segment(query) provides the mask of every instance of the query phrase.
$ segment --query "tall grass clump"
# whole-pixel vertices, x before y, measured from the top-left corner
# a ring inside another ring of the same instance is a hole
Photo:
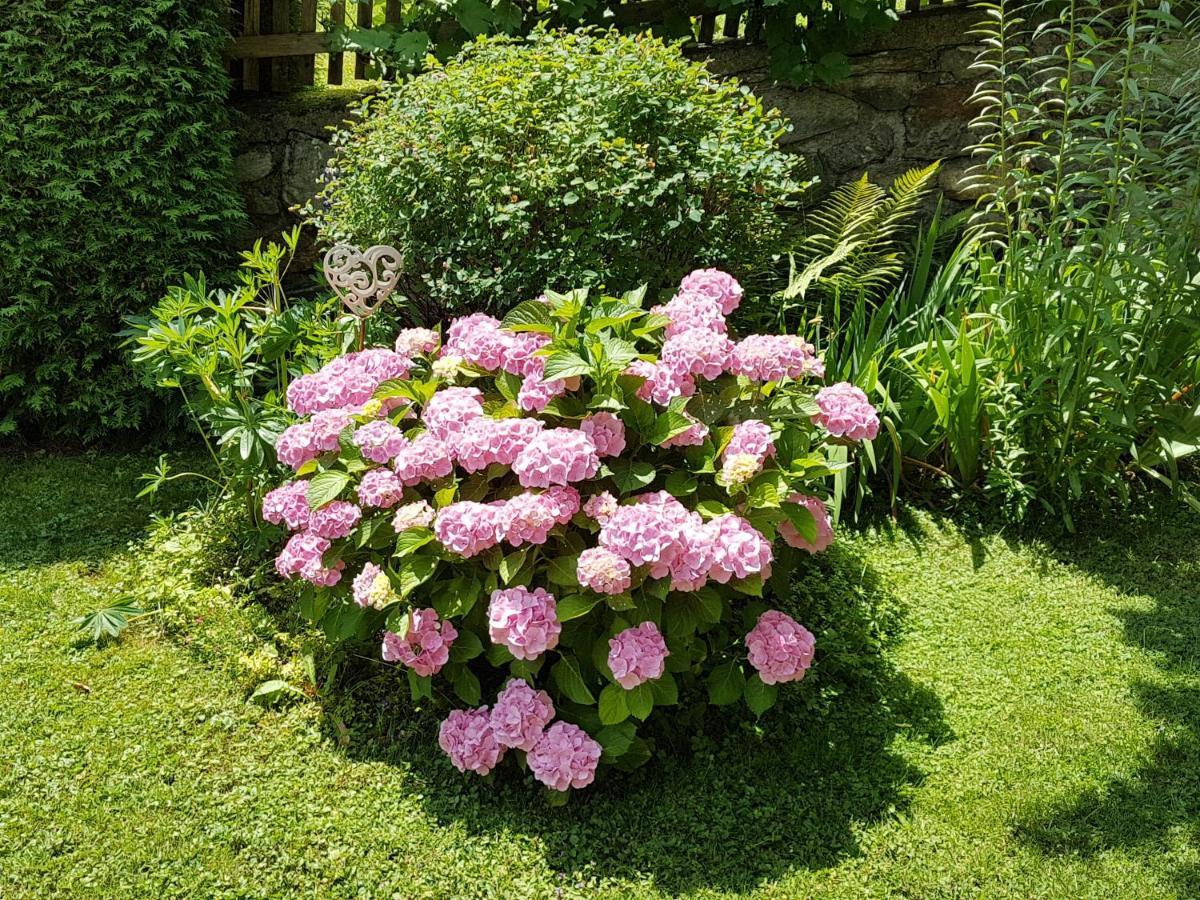
[[[1177,461],[1196,450],[1200,436],[1200,326],[1197,319],[1200,285],[1200,48],[1196,17],[1183,21],[1162,5],[1077,0],[1064,4],[1001,1],[988,6],[976,69],[983,77],[975,96],[981,110],[973,124],[979,136],[976,181],[983,192],[974,220],[981,257],[976,308],[989,322],[979,335],[982,354],[992,359],[991,483],[1017,501],[1018,510],[1034,502],[1071,520],[1071,511],[1085,496],[1127,496],[1139,473],[1178,485]]]

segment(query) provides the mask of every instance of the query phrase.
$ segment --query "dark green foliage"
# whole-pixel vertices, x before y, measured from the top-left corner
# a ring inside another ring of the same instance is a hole
[[[0,258],[0,433],[87,442],[111,431],[145,426],[155,400],[136,383],[116,337],[122,315],[144,311],[180,273],[208,264],[240,218],[240,201],[232,186],[229,131],[225,107],[227,81],[221,63],[228,11],[222,0],[27,0],[5,4],[0,29]]]
[[[461,308],[504,310],[547,289],[564,290],[597,283],[602,274],[612,285],[668,285],[698,264],[719,265],[737,274],[769,257],[786,227],[780,210],[800,193],[800,159],[776,149],[785,121],[733,81],[716,81],[705,69],[654,38],[595,33],[562,35],[537,32],[525,44],[499,39],[480,40],[445,68],[392,87],[367,103],[360,123],[337,136],[331,181],[309,209],[324,238],[366,245],[386,242],[402,250],[407,264],[403,290],[429,322]]]

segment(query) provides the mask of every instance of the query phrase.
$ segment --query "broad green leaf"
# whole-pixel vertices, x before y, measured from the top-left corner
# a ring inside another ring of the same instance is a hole
[[[414,527],[401,532],[395,537],[395,556],[402,557],[410,554],[434,540],[434,533],[427,527]]]
[[[756,573],[749,576],[743,579],[735,580],[730,582],[730,587],[740,593],[748,596],[761,597],[763,593],[763,580],[761,575]]]
[[[481,701],[481,687],[478,679],[465,663],[451,667],[449,678],[457,696],[469,705],[474,706]]]
[[[429,556],[411,556],[400,560],[394,568],[399,595],[403,599],[419,586],[432,577],[439,563],[437,558]]]
[[[578,376],[592,375],[592,365],[578,355],[569,351],[557,351],[548,356],[544,366],[543,379],[547,381],[565,379]]]
[[[678,687],[674,676],[669,672],[665,672],[661,677],[648,683],[653,691],[655,705],[660,706],[675,705],[678,701]]]
[[[260,683],[250,697],[250,701],[263,706],[270,706],[282,699],[285,694],[292,694],[304,697],[304,692],[300,689],[283,680],[276,679]]]
[[[553,323],[549,304],[536,300],[528,300],[520,303],[507,313],[504,317],[501,324],[505,329],[516,332],[532,331],[549,334],[553,334]]]
[[[524,548],[516,551],[505,556],[501,561],[498,570],[502,582],[506,585],[510,584],[514,576],[519,572],[525,561],[528,554],[528,548]]]
[[[643,721],[647,719],[653,709],[654,703],[654,696],[653,689],[650,684],[644,683],[626,692],[626,703],[630,713],[635,717]]]
[[[815,544],[818,539],[818,530],[816,520],[812,513],[807,507],[800,504],[788,502],[784,504],[781,508],[788,519],[796,529],[800,536],[810,543]]]
[[[586,705],[596,704],[596,699],[583,680],[578,663],[571,655],[563,655],[551,670],[551,676],[562,694],[573,702]]]
[[[650,464],[643,462],[634,462],[625,458],[614,458],[607,461],[607,467],[610,472],[615,483],[622,494],[633,493],[647,486],[653,482],[656,476],[656,471]]]
[[[612,761],[622,756],[631,747],[636,735],[636,726],[634,722],[626,721],[618,724],[602,727],[594,737],[603,748],[606,761]]]
[[[458,662],[464,662],[483,654],[483,647],[480,638],[472,631],[460,626],[457,636],[450,648],[450,660]]]
[[[460,575],[446,582],[433,585],[429,592],[432,599],[432,607],[443,617],[458,617],[467,615],[474,607],[483,592],[483,586],[475,575]]]
[[[707,681],[710,702],[714,705],[727,705],[733,703],[742,698],[745,685],[745,677],[739,664],[735,662],[730,662],[714,668]]]
[[[129,624],[129,618],[145,614],[146,610],[128,602],[121,602],[112,606],[97,610],[75,620],[75,624],[82,630],[88,632],[90,640],[95,643],[106,637],[117,637]]]
[[[571,594],[558,601],[556,605],[557,617],[559,622],[564,622],[584,616],[601,601],[601,597],[593,595]]]
[[[730,512],[730,508],[715,500],[704,500],[696,505],[696,510],[704,519],[709,519],[724,515]]]
[[[756,672],[746,680],[744,694],[747,705],[756,716],[760,716],[775,704],[778,694],[778,686],[764,684]]]
[[[547,566],[547,577],[553,584],[568,587],[579,587],[577,575],[578,554],[558,557],[550,561]]]
[[[685,471],[680,470],[672,473],[666,478],[664,486],[669,493],[676,497],[688,496],[696,491],[698,487],[698,482],[694,477]]]
[[[417,675],[413,669],[407,668],[407,675],[410,688],[410,696],[413,701],[418,701],[422,699],[432,699],[432,681],[430,677]]]
[[[308,482],[307,493],[307,501],[310,509],[317,509],[336,499],[350,482],[350,475],[341,471],[326,471],[316,475]]]
[[[599,713],[601,722],[606,725],[615,725],[627,719],[630,714],[626,698],[626,692],[621,686],[611,682],[602,690],[599,700]]]

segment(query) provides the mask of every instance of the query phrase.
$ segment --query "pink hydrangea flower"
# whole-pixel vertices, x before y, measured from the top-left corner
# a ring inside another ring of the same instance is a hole
[[[439,618],[437,612],[430,608],[411,610],[407,633],[403,637],[390,631],[385,632],[382,653],[383,659],[388,662],[400,662],[412,669],[418,675],[427,677],[437,674],[448,661],[450,650],[459,633],[451,621]]]
[[[513,332],[503,331],[505,345],[501,359],[501,367],[508,373],[524,377],[535,375],[540,378],[543,374],[545,358],[533,355],[552,341],[552,336],[536,332]]]
[[[391,600],[393,593],[390,581],[381,568],[376,564],[368,562],[354,579],[352,585],[352,595],[355,602],[361,607],[382,608]]]
[[[434,527],[435,537],[448,549],[466,558],[470,558],[500,542],[507,526],[503,506],[469,501],[462,501],[445,506],[437,512]]]
[[[664,306],[656,307],[650,311],[665,315],[670,320],[665,330],[665,335],[668,339],[691,329],[701,329],[724,334],[727,330],[727,326],[720,302],[711,298],[688,292],[680,292]]]
[[[596,446],[586,434],[576,429],[556,428],[538,433],[518,455],[512,467],[523,487],[549,487],[589,479],[595,476],[600,467]]]
[[[671,577],[671,590],[682,591],[694,591],[704,586],[708,579],[709,573],[716,562],[717,552],[714,541],[715,532],[704,523],[698,515],[692,514],[680,525],[676,542],[651,566],[650,573],[651,578]]]
[[[813,416],[813,422],[822,427],[832,436],[856,441],[872,440],[878,435],[880,424],[878,415],[863,391],[850,383],[842,382],[821,389],[814,398],[821,412]]]
[[[263,497],[262,512],[264,520],[276,525],[283,524],[290,530],[295,531],[307,525],[310,509],[307,500],[308,481],[296,481],[288,483],[269,492]]]
[[[712,380],[720,376],[727,366],[734,345],[726,335],[706,328],[691,328],[666,339],[661,353],[659,366],[667,368],[678,378],[689,375],[693,375]]]
[[[542,496],[554,511],[556,522],[563,525],[569,523],[574,515],[580,510],[581,502],[581,497],[578,490],[571,486],[555,486],[544,491]]]
[[[617,499],[609,492],[605,491],[591,496],[583,506],[583,510],[586,515],[600,524],[605,524],[618,507]]]
[[[682,526],[692,520],[693,514],[668,493],[661,491],[640,496],[635,504],[617,507],[601,526],[599,541],[600,546],[612,551],[635,566],[658,562],[666,554],[673,550],[678,542]]]
[[[559,505],[553,500],[548,500],[544,494],[536,494],[525,492],[502,502],[505,522],[504,540],[516,548],[526,543],[533,545],[544,544],[548,539],[550,530],[558,523]]]
[[[724,315],[730,315],[738,308],[744,292],[737,280],[727,273],[714,268],[707,268],[693,271],[682,280],[679,287],[679,294],[701,297],[716,302]]]
[[[617,682],[626,690],[632,690],[644,682],[660,678],[665,671],[665,659],[669,654],[663,637],[656,623],[648,621],[637,626],[625,629],[609,640],[608,666]]]
[[[713,519],[706,525],[712,532],[715,559],[708,576],[719,583],[726,583],[732,578],[742,579],[758,573],[765,578],[769,576],[772,557],[770,543],[746,520],[730,513]]]
[[[770,426],[758,420],[746,420],[736,425],[729,441],[722,453],[723,462],[722,477],[728,483],[743,483],[749,480],[761,470],[765,460],[775,453]]]
[[[665,406],[673,399],[680,396],[689,397],[695,393],[695,381],[691,375],[677,373],[668,367],[639,360],[635,360],[624,373],[646,379],[636,392],[639,399]]]
[[[557,619],[555,598],[541,587],[531,591],[525,587],[515,587],[504,590],[496,590],[491,595],[488,611],[489,634],[493,643],[505,646],[517,659],[533,660],[547,650],[554,649],[558,643],[561,627]]]
[[[373,348],[338,357],[327,364],[318,372],[302,376],[292,381],[287,390],[288,406],[297,414],[306,415],[328,410],[340,410],[351,407],[359,407],[369,401],[379,385],[386,380],[406,378],[409,370],[409,359],[386,348]]]
[[[682,415],[693,423],[690,428],[663,441],[660,446],[664,448],[694,446],[702,445],[709,433],[709,429],[704,423],[696,419],[685,411]]]
[[[483,416],[471,420],[456,438],[454,444],[454,451],[458,465],[469,474],[480,471],[495,463],[511,465],[522,450],[544,426],[539,420],[528,418],[512,418],[496,419]]]
[[[379,463],[388,463],[408,442],[399,428],[385,420],[375,420],[361,426],[353,433],[352,441],[360,450],[364,458]]]
[[[401,450],[394,459],[392,464],[397,476],[405,486],[413,486],[424,481],[431,481],[450,475],[454,467],[450,451],[444,443],[429,433],[421,435]]]
[[[798,336],[778,335],[750,335],[738,342],[734,347],[730,356],[728,369],[733,374],[742,375],[758,381],[777,382],[787,378],[798,379],[807,375],[821,377],[824,373],[824,366],[816,356],[814,348]]]
[[[333,501],[311,512],[308,524],[308,531],[323,538],[334,539],[344,538],[351,534],[361,519],[361,509],[355,504],[345,501]]]
[[[624,451],[626,444],[624,423],[616,416],[611,413],[602,411],[583,419],[579,429],[591,438],[600,457],[617,457]]]
[[[542,737],[545,727],[552,721],[555,711],[549,695],[544,691],[536,691],[522,679],[510,679],[497,698],[491,712],[491,722],[493,733],[498,743],[503,747],[530,751]]]
[[[505,749],[498,743],[492,730],[490,714],[486,706],[471,710],[453,710],[443,722],[439,731],[439,745],[460,772],[472,771],[485,776],[500,762]]]
[[[479,389],[466,387],[448,387],[436,392],[425,406],[421,418],[427,429],[429,434],[450,446],[454,446],[454,438],[462,433],[470,421],[483,416],[483,395]]]
[[[631,568],[627,561],[610,550],[598,547],[584,550],[579,556],[577,564],[577,576],[580,584],[602,594],[615,595],[631,589]]]
[[[339,583],[345,562],[338,560],[333,567],[324,566],[322,555],[330,549],[330,541],[317,535],[306,532],[299,532],[291,537],[277,558],[275,563],[277,572],[285,578],[297,575],[315,585],[329,587]]]
[[[829,510],[821,499],[813,496],[795,493],[788,498],[788,502],[802,505],[810,511],[816,523],[817,535],[815,542],[809,542],[802,536],[790,520],[785,520],[778,525],[778,534],[790,546],[813,553],[823,552],[833,543],[834,534]]]
[[[310,421],[292,425],[282,433],[276,444],[277,456],[280,462],[298,470],[304,463],[325,453],[338,450],[340,432],[350,424],[350,416],[340,410],[326,410],[314,414]]]
[[[423,527],[428,527],[433,523],[435,516],[435,510],[424,500],[406,504],[397,510],[393,519],[393,528],[398,533],[414,528]]]
[[[554,790],[565,791],[571,788],[580,789],[592,783],[602,752],[602,746],[577,725],[560,721],[550,726],[528,754],[527,760],[530,770],[538,781]]]
[[[403,483],[396,474],[387,469],[373,469],[364,473],[357,490],[360,503],[365,506],[385,509],[393,506],[402,499],[404,487]]]
[[[761,615],[753,629],[745,636],[749,661],[765,684],[774,684],[801,680],[813,661],[815,649],[815,638],[809,631],[783,612],[776,610],[769,610]]]
[[[533,412],[541,412],[556,398],[565,394],[567,390],[567,383],[562,380],[544,380],[540,374],[530,374],[525,376],[518,392],[517,403],[520,409]]]
[[[499,319],[480,313],[476,313],[453,321],[448,329],[442,352],[443,357],[457,356],[482,369],[493,371],[501,368],[508,345],[508,333],[501,330]]]
[[[395,344],[395,352],[401,356],[410,359],[419,355],[436,351],[440,343],[440,337],[435,330],[424,328],[411,328],[401,330],[397,336]]]

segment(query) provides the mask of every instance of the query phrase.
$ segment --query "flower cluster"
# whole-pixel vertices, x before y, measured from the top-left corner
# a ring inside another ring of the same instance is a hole
[[[767,598],[801,566],[834,539],[817,472],[828,472],[825,446],[875,438],[880,422],[863,392],[848,383],[818,388],[824,369],[812,346],[795,335],[733,335],[726,318],[738,309],[744,290],[729,274],[707,268],[689,274],[668,301],[646,311],[637,294],[589,301],[583,291],[522,302],[505,323],[481,313],[454,320],[444,333],[415,327],[397,334],[394,347],[349,354],[292,383],[287,402],[300,418],[278,438],[277,455],[298,477],[263,497],[262,518],[291,532],[275,562],[278,573],[314,584],[319,602],[306,604],[329,633],[381,639],[382,659],[403,668],[414,698],[456,695],[469,707],[448,713],[437,740],[457,769],[487,775],[509,754],[521,754],[532,778],[559,792],[589,785],[601,761],[647,758],[650,745],[637,735],[638,721],[720,667],[743,675],[708,683],[713,702],[731,703],[730,686],[748,684],[743,699],[757,714],[775,698],[775,685],[801,680],[814,661],[814,636],[778,608],[763,612],[749,633],[728,626],[752,596]],[[491,705],[483,705],[483,684],[503,684]],[[506,668],[504,678],[480,678],[487,666]],[[811,420],[793,411],[815,408]]]

